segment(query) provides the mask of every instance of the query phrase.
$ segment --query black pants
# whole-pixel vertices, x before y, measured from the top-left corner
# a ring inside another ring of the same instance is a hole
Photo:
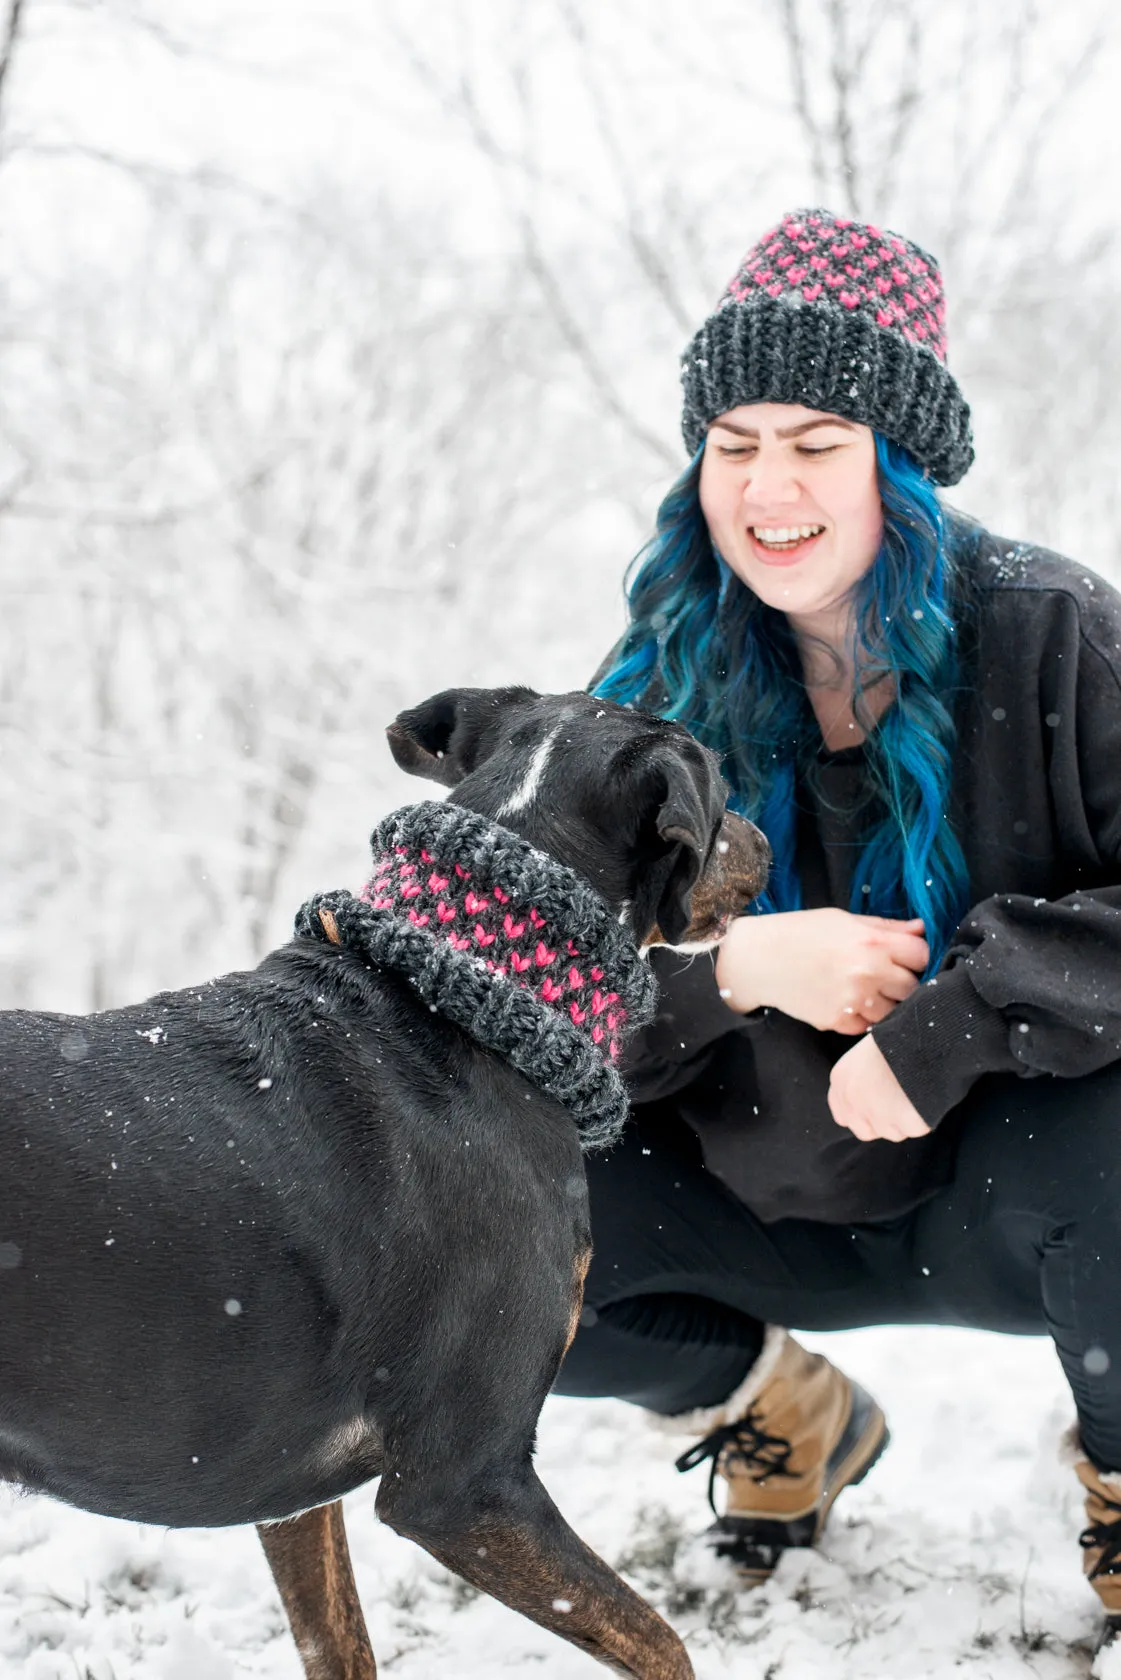
[[[723,1401],[742,1380],[761,1346],[764,1323],[821,1331],[881,1324],[946,1324],[1052,1337],[1074,1395],[1084,1448],[1100,1469],[1121,1469],[1121,1065],[1081,1079],[992,1077],[982,1080],[956,1115],[962,1129],[953,1184],[906,1216],[884,1223],[842,1226],[792,1219],[764,1225],[705,1168],[694,1136],[667,1102],[638,1109],[619,1147],[588,1159],[594,1248],[581,1325],[555,1386],[564,1395],[619,1397],[667,1414]]]

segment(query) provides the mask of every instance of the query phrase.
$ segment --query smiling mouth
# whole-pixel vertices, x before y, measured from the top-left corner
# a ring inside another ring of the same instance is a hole
[[[784,527],[774,528],[748,527],[749,533],[756,545],[767,553],[783,556],[798,553],[823,534],[825,527],[818,525],[805,525],[798,527]]]

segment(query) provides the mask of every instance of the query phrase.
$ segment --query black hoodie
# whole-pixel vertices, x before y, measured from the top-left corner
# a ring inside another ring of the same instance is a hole
[[[964,586],[957,621],[962,682],[955,706],[957,733],[950,812],[968,867],[972,907],[957,930],[940,972],[872,1030],[906,1095],[934,1130],[929,1137],[900,1143],[862,1143],[833,1122],[826,1099],[831,1065],[855,1042],[764,1008],[747,1017],[732,1013],[718,996],[711,957],[684,959],[664,951],[655,961],[662,991],[658,1015],[629,1050],[627,1071],[635,1102],[669,1097],[700,1137],[708,1165],[764,1220],[798,1217],[841,1223],[891,1219],[926,1199],[951,1177],[960,1102],[979,1079],[991,1074],[1077,1078],[1121,1058],[1121,595],[1098,575],[1057,555],[954,523]],[[798,861],[805,907],[848,906],[852,864],[860,845],[861,809],[867,798],[862,747],[821,756],[815,772],[799,789]]]

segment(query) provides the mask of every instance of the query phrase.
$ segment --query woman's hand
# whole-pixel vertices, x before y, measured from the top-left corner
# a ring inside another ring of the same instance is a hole
[[[858,1036],[884,1017],[915,990],[930,958],[921,920],[901,921],[854,914],[835,907],[737,918],[717,951],[716,970],[718,983],[729,1007],[742,1013],[767,1005],[819,1029]]]
[[[926,1135],[931,1131],[900,1086],[874,1038],[867,1037],[839,1058],[832,1068],[828,1101],[834,1120],[864,1142],[881,1139],[897,1142]]]

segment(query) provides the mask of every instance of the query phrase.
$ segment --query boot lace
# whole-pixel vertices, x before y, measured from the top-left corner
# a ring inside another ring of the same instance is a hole
[[[792,1477],[797,1473],[788,1467],[793,1448],[791,1442],[782,1436],[768,1434],[753,1406],[743,1418],[717,1428],[680,1455],[675,1462],[678,1472],[687,1472],[707,1459],[711,1459],[707,1495],[713,1514],[719,1516],[714,1497],[715,1483],[721,1457],[729,1465],[743,1465],[758,1483],[770,1477]],[[1117,1544],[1121,1549],[1121,1524]]]
[[[1108,1510],[1116,1515],[1110,1518],[1102,1518],[1089,1525],[1079,1536],[1079,1543],[1085,1550],[1101,1547],[1101,1554],[1089,1572],[1088,1578],[1093,1579],[1099,1576],[1121,1574],[1121,1504],[1098,1495],[1098,1499]]]

